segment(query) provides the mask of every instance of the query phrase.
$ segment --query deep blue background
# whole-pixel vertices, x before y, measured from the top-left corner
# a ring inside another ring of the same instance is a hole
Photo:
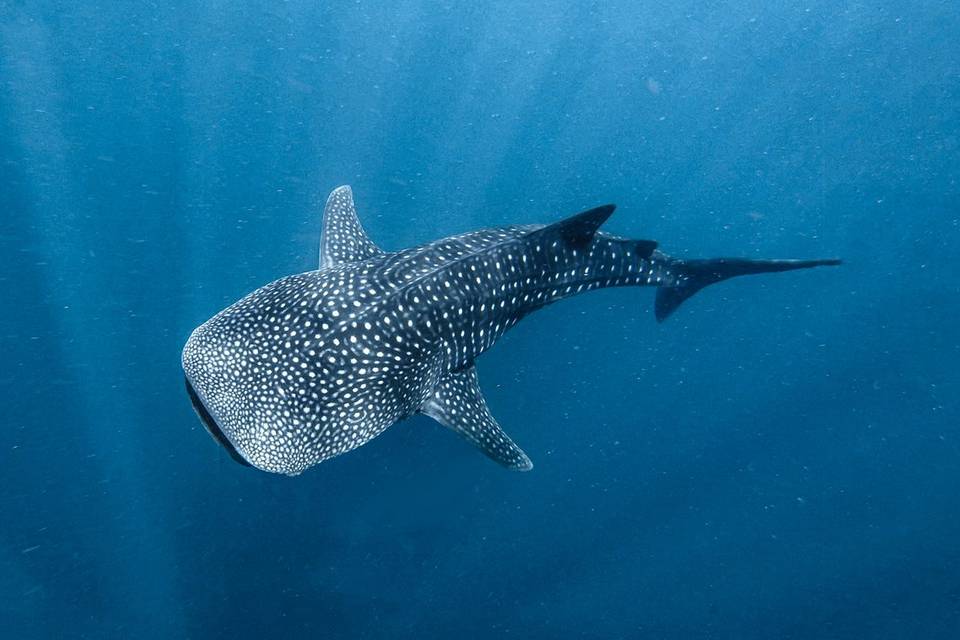
[[[960,13],[953,2],[747,2],[459,3],[181,2],[161,3],[0,2],[0,636],[13,638],[502,637],[545,638],[956,638],[960,629],[960,328],[960,213]],[[845,257],[844,268],[730,281],[700,294],[662,326],[654,323],[650,290],[603,291],[562,303],[527,319],[478,364],[493,413],[535,461],[530,475],[506,472],[424,417],[401,423],[364,448],[291,479],[239,467],[214,445],[194,416],[182,387],[179,351],[191,329],[237,297],[279,276],[315,268],[322,199],[340,183],[351,183],[369,234],[388,250],[487,225],[548,221],[609,200],[621,206],[608,228],[624,235],[658,239],[666,252],[692,256]]]

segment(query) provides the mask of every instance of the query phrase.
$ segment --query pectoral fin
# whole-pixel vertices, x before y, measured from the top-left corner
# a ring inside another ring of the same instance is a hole
[[[355,262],[383,255],[383,251],[369,239],[358,218],[350,187],[345,185],[337,188],[329,196],[324,210],[321,235],[320,258],[319,265],[321,269],[344,263]]]
[[[432,395],[420,408],[420,412],[431,417],[450,429],[461,435],[480,449],[487,456],[506,467],[522,471],[530,470],[533,465],[527,456],[502,430],[491,414],[479,389],[475,368],[471,367],[464,370],[448,374],[440,379]]]

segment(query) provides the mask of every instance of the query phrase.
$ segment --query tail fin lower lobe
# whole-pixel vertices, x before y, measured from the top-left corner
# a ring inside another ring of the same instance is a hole
[[[706,286],[737,276],[804,269],[820,266],[834,266],[842,263],[838,259],[799,260],[755,260],[736,258],[717,258],[701,260],[677,261],[677,270],[680,275],[673,286],[661,286],[657,291],[655,303],[655,314],[657,321],[661,322],[671,315],[684,301]]]

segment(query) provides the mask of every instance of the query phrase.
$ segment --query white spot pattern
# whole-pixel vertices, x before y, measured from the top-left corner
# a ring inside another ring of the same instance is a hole
[[[433,395],[424,404],[421,411],[463,436],[491,458],[506,467],[524,471],[532,469],[532,463],[525,453],[503,432],[491,414],[480,392],[474,366],[462,371],[449,373],[439,381]]]
[[[593,232],[613,208],[594,218],[580,216],[552,225],[514,226],[475,231],[395,253],[384,253],[369,240],[357,220],[350,189],[341,186],[328,199],[322,235],[321,270],[285,277],[250,293],[196,329],[185,346],[182,359],[186,377],[226,440],[244,459],[260,469],[294,475],[311,466],[362,445],[399,420],[421,411],[460,433],[500,463],[519,470],[531,467],[529,459],[500,429],[483,402],[472,366],[476,358],[528,313],[567,296],[602,287],[676,283],[672,259],[653,250],[653,244]]]
[[[323,228],[321,233],[320,254],[319,264],[321,269],[340,263],[358,261],[382,255],[382,251],[368,238],[359,221],[354,204],[351,187],[344,185],[334,190],[328,198],[323,215]]]

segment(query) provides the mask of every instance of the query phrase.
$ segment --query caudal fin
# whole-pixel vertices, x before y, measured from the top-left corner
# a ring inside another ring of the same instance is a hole
[[[838,259],[799,260],[755,260],[735,258],[716,258],[716,259],[677,261],[678,279],[674,285],[658,287],[655,304],[655,314],[657,321],[661,322],[671,315],[684,301],[706,286],[737,276],[811,268],[819,266],[834,266],[842,263]]]

